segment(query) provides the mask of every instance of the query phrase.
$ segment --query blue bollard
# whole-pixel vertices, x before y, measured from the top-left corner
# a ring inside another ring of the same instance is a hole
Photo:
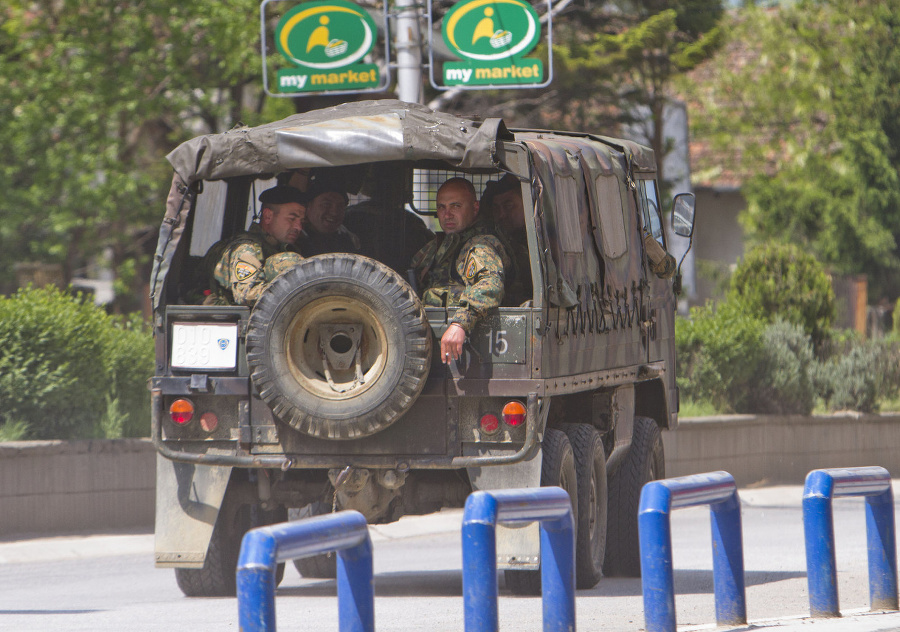
[[[258,528],[247,532],[243,539],[237,566],[237,592],[240,630],[244,632],[272,632],[276,630],[275,607],[275,574],[278,563],[337,550],[337,590],[340,632],[374,632],[374,594],[372,545],[364,515],[355,511],[342,511],[336,513]]]
[[[558,487],[532,488],[473,492],[466,501],[462,527],[463,565],[464,628],[466,632],[495,632],[499,629],[498,610],[498,590],[495,531],[498,522],[540,522],[542,600],[544,632],[573,632],[575,628],[575,604],[574,525],[570,500],[567,492]]]
[[[891,478],[886,469],[879,467],[858,467],[814,470],[807,475],[803,498],[803,512],[810,606],[810,612],[812,617],[840,617],[838,601],[837,575],[833,523],[832,500],[834,496],[866,496],[866,517],[870,603],[873,610],[898,610],[898,590],[893,498]]]
[[[733,476],[722,471],[650,482],[643,487],[640,500],[638,520],[641,557],[642,587],[647,632],[675,632],[676,626],[670,516],[672,509],[709,504],[712,534],[714,586],[717,624],[721,626],[747,623],[740,506]]]

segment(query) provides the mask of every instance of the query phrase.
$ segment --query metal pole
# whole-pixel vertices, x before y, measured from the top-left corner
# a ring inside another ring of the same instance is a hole
[[[840,617],[836,567],[832,501],[834,496],[866,496],[867,545],[871,609],[898,610],[898,591],[895,530],[892,486],[889,472],[881,466],[814,470],[807,475],[803,498],[803,511],[810,607],[812,617]]]
[[[742,551],[742,529],[739,500],[736,493],[729,499],[711,506],[711,519],[713,554],[714,586],[716,617],[718,626],[746,624],[747,620],[745,592],[744,567]]]
[[[719,626],[746,624],[746,606],[740,505],[733,477],[726,472],[719,471],[651,482],[643,486],[641,494],[638,515],[645,625],[648,632],[675,632],[676,628],[670,514],[673,509],[709,504],[712,535],[714,585],[717,622]]]
[[[337,551],[337,590],[340,632],[374,632],[374,595],[372,545],[364,515],[355,511],[344,511],[293,522],[283,523],[250,530],[243,538],[238,561],[236,578],[239,622],[241,632],[272,632],[276,629],[275,604],[275,576],[278,563],[331,551]]]
[[[395,42],[398,72],[397,87],[398,98],[402,101],[420,104],[422,96],[422,48],[420,30],[420,21],[419,6],[415,0],[397,0],[396,4],[397,12],[397,32]]]
[[[575,603],[574,524],[570,500],[567,492],[559,487],[536,488],[478,491],[471,494],[466,501],[462,528],[463,540],[463,583],[465,632],[495,632],[499,629],[495,531],[497,522],[540,522],[542,596],[544,632],[572,632],[575,628]]]
[[[866,498],[866,509],[868,564],[870,587],[870,609],[899,610],[900,606],[898,602],[898,584],[896,556],[895,522],[892,487],[890,483],[884,492]]]
[[[641,576],[646,628],[648,632],[676,632],[676,623],[670,518],[671,506],[671,492],[666,486],[659,484],[649,484],[644,486],[641,494],[639,520],[639,538],[641,557]]]

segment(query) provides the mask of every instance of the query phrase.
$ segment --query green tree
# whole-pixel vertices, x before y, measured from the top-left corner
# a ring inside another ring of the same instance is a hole
[[[900,34],[900,0],[854,2],[804,0],[772,11],[752,7],[739,13],[729,26],[729,41],[692,92],[700,108],[691,114],[693,138],[713,144],[722,155],[733,156],[744,179],[743,192],[749,205],[741,220],[752,242],[782,241],[801,245],[839,273],[867,273],[872,296],[900,294],[900,249],[897,242],[900,235],[900,154],[896,142],[900,135],[900,51],[895,44]]]
[[[722,0],[680,0],[672,3],[656,0],[620,1],[607,3],[574,2],[567,11],[554,19],[553,82],[547,90],[512,94],[470,95],[461,99],[457,107],[463,111],[478,103],[475,110],[503,116],[518,126],[539,128],[587,130],[609,135],[623,133],[622,126],[640,124],[644,135],[660,161],[670,148],[663,129],[665,106],[675,97],[674,80],[710,57],[720,44],[721,38],[717,25],[723,13]]]
[[[261,89],[256,1],[235,0],[213,3],[188,3],[171,0],[136,0],[118,3],[105,0],[8,0],[0,10],[0,124],[5,151],[0,154],[0,215],[0,261],[8,270],[17,261],[36,260],[62,263],[67,281],[96,254],[108,248],[121,286],[136,292],[144,279],[167,187],[169,169],[162,158],[176,143],[201,131],[220,131],[240,120],[253,124],[253,114],[242,107],[247,92]]]

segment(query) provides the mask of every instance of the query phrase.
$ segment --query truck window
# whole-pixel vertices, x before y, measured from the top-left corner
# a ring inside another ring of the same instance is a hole
[[[639,183],[642,201],[643,225],[649,230],[656,241],[665,246],[656,182],[653,180],[641,180]]]

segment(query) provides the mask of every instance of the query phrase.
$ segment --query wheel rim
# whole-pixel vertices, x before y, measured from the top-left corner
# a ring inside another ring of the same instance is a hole
[[[284,342],[284,349],[290,373],[301,387],[321,398],[338,401],[358,396],[377,384],[387,365],[389,352],[386,333],[375,313],[365,305],[339,298],[325,298],[314,301],[298,310],[287,327]]]

